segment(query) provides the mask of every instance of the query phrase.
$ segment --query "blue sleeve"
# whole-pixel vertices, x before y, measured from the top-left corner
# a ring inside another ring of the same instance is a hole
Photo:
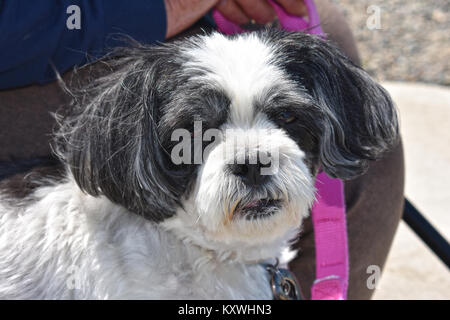
[[[163,0],[41,0],[37,1],[29,0],[0,0],[0,89],[11,88],[36,83],[44,83],[55,79],[54,66],[61,74],[74,66],[82,65],[105,54],[107,50],[124,44],[119,39],[118,34],[125,34],[141,42],[150,43],[164,40],[166,29],[166,14]],[[78,26],[74,10],[67,10],[72,4],[79,7],[80,24]],[[67,28],[67,22],[71,28]]]

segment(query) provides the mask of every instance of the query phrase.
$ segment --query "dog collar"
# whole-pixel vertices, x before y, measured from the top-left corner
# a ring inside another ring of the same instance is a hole
[[[348,283],[348,253],[344,193],[344,185],[341,180],[328,177],[325,173],[321,171],[316,178],[316,200],[312,209],[316,256],[316,279],[311,290],[311,296],[313,300],[341,300],[346,299]],[[319,17],[313,0],[304,0],[308,13],[308,20],[286,13],[283,8],[272,0],[268,0],[277,14],[279,26],[288,31],[301,31],[325,37],[320,25]],[[265,265],[271,276],[271,286],[275,299],[288,300],[301,298],[299,286],[293,274],[288,269],[280,268],[276,265]],[[226,34],[233,34],[248,31],[228,20],[217,10],[214,10],[212,14],[219,31]]]

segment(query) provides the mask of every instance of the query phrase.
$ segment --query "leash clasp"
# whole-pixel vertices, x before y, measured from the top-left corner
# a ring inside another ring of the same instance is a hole
[[[277,258],[276,265],[271,265],[269,264],[265,266],[271,276],[270,282],[273,295],[275,300],[303,300],[300,289],[299,285],[294,275],[287,269],[278,267],[279,262]]]

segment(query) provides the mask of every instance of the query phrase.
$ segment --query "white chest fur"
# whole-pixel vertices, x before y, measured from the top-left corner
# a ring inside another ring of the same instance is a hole
[[[272,299],[267,272],[261,265],[226,261],[219,262],[199,248],[178,239],[173,234],[103,198],[95,198],[84,194],[70,181],[63,184],[38,189],[29,202],[23,202],[18,211],[18,203],[9,206],[7,201],[0,201],[0,298],[65,299],[69,298],[82,299],[265,299]]]

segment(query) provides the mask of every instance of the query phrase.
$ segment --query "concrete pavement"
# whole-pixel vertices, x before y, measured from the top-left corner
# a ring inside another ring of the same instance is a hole
[[[426,217],[449,241],[450,237],[450,88],[439,86],[414,83],[388,82],[383,84],[390,93],[397,105],[400,112],[401,130],[404,144],[406,161],[406,195]],[[409,228],[405,223],[401,222],[383,274],[378,287],[374,295],[374,299],[450,299],[450,272],[447,268],[423,243]]]

